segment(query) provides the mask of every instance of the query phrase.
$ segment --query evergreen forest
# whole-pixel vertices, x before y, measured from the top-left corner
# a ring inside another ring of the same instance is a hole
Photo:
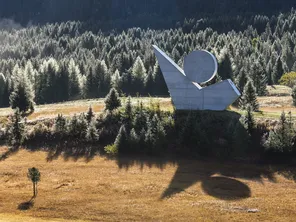
[[[0,107],[11,107],[17,110],[14,116],[10,116],[10,124],[5,132],[10,135],[9,144],[17,145],[36,137],[21,137],[20,114],[34,111],[35,104],[48,104],[82,99],[107,98],[105,116],[100,116],[95,123],[91,123],[92,116],[73,116],[70,120],[58,115],[56,128],[53,123],[46,126],[58,133],[64,131],[69,135],[89,141],[97,141],[98,137],[105,138],[108,144],[114,143],[105,149],[112,153],[115,149],[119,153],[120,135],[129,135],[127,141],[136,142],[142,148],[141,142],[152,147],[164,147],[162,138],[172,135],[181,145],[211,147],[210,141],[196,141],[193,137],[203,138],[212,133],[201,131],[201,125],[191,127],[190,122],[199,119],[204,114],[168,114],[152,107],[148,112],[139,103],[135,111],[115,110],[122,105],[118,97],[135,96],[147,96],[170,97],[152,48],[153,43],[163,50],[182,68],[184,56],[193,50],[206,49],[215,55],[219,64],[218,75],[211,81],[215,83],[225,79],[231,79],[242,93],[240,100],[235,105],[248,112],[239,122],[239,116],[233,116],[234,121],[228,121],[226,116],[221,115],[223,122],[238,123],[244,128],[245,136],[240,134],[241,138],[251,137],[251,141],[256,142],[256,147],[268,147],[272,149],[294,151],[294,140],[292,123],[283,112],[280,122],[284,132],[290,139],[276,137],[282,132],[271,131],[267,126],[256,128],[252,111],[260,111],[256,96],[267,96],[267,85],[276,85],[283,82],[290,87],[295,86],[295,81],[289,81],[296,69],[296,13],[291,0],[284,3],[277,1],[244,1],[236,2],[228,0],[220,1],[145,1],[79,1],[51,1],[31,0],[33,1],[5,2],[5,10],[0,9],[0,87]],[[216,141],[219,146],[228,147],[237,146],[235,138],[241,129],[228,125],[232,130],[229,137],[226,131],[223,137],[231,146],[220,141]],[[217,126],[216,118],[221,118],[214,115],[213,119],[205,120],[205,125]],[[181,132],[176,135],[175,128],[180,123],[186,123]],[[43,136],[48,136],[42,127],[34,129]],[[289,141],[286,145],[277,143]],[[126,144],[122,147],[136,147]],[[103,130],[106,125],[107,133]]]

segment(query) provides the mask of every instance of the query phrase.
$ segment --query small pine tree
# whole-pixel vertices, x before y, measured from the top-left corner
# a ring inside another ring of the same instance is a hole
[[[293,105],[296,106],[296,85],[295,85],[292,90],[292,93]]]
[[[124,113],[126,118],[132,118],[132,110],[131,97],[129,96],[126,103],[125,108],[125,112]]]
[[[116,148],[117,149],[119,154],[125,154],[127,153],[129,149],[128,138],[126,130],[124,125],[122,125],[115,140],[114,144]]]
[[[2,107],[3,103],[3,97],[6,83],[6,79],[4,75],[1,73],[0,74],[0,107]]]
[[[132,69],[132,73],[134,77],[140,79],[144,80],[144,78],[146,75],[146,69],[141,58],[139,57],[137,57]]]
[[[133,115],[132,110],[131,97],[129,96],[125,105],[124,110],[124,120],[125,126],[127,133],[131,133],[130,132],[132,125]]]
[[[9,145],[10,144],[14,146],[18,146],[22,145],[25,139],[25,125],[18,109],[16,109],[16,110],[13,116],[12,117],[12,121],[10,126],[9,124],[7,131]]]
[[[153,154],[157,152],[157,149],[161,148],[164,141],[164,140],[166,133],[164,128],[162,122],[156,114],[152,117],[152,119],[147,118],[147,131],[145,137],[145,141],[147,145],[148,148],[149,146],[149,150],[148,152]]]
[[[98,85],[97,81],[95,81],[94,73],[93,68],[94,67],[89,67],[88,72],[86,76],[85,95],[86,93],[87,98],[91,98],[96,96],[96,92],[97,92]]]
[[[247,111],[245,116],[244,117],[244,123],[246,127],[247,131],[250,134],[248,135],[252,135],[254,131],[256,124],[254,119],[254,115],[253,115],[251,106],[249,105],[247,105],[246,110]]]
[[[248,80],[245,70],[242,68],[239,73],[237,77],[236,78],[235,82],[240,92],[242,92]]]
[[[251,107],[252,111],[259,111],[259,104],[258,104],[256,92],[253,83],[250,79],[244,88],[243,95],[241,99],[241,107],[242,109],[246,109],[248,104]]]
[[[113,87],[118,90],[120,86],[121,78],[120,74],[118,70],[117,69],[111,78],[111,83],[112,87]]]
[[[75,114],[71,119],[69,123],[69,134],[74,138],[80,137],[79,136],[80,133],[79,128],[79,121],[77,115]]]
[[[79,68],[75,63],[73,59],[71,59],[69,63],[67,73],[68,71],[69,81],[69,97],[71,98],[75,98],[81,93],[80,89],[79,80],[81,74],[80,73]]]
[[[79,134],[80,138],[84,139],[86,136],[88,125],[87,121],[86,120],[85,114],[83,112],[78,118],[78,126]]]
[[[147,77],[147,72],[143,62],[141,58],[139,57],[138,56],[133,66],[131,72],[132,70],[132,85],[134,92],[143,92],[144,90],[144,85],[146,75]]]
[[[147,115],[142,111],[140,112],[135,115],[134,122],[133,124],[135,129],[137,133],[140,133],[143,128],[146,129],[147,127]]]
[[[99,136],[98,131],[96,127],[96,124],[94,120],[92,120],[89,124],[86,131],[86,140],[89,142],[95,142],[99,140]]]
[[[221,76],[223,80],[227,79],[231,79],[233,77],[233,73],[231,59],[229,53],[225,52],[224,53],[224,54],[219,63],[219,67],[218,72],[220,77]]]
[[[27,173],[28,178],[32,181],[33,185],[33,197],[36,197],[38,192],[37,186],[39,181],[40,181],[41,175],[38,169],[34,167],[29,169],[28,170],[28,175]]]
[[[121,106],[121,102],[119,98],[119,96],[116,90],[117,89],[112,88],[107,96],[106,95],[105,102],[105,110],[109,110],[111,112]]]
[[[272,80],[273,84],[278,84],[278,82],[281,77],[284,73],[283,65],[280,57],[279,56],[274,67],[272,71]]]
[[[86,115],[86,117],[88,124],[90,124],[92,120],[95,116],[93,112],[93,110],[91,106],[90,106],[88,111]]]
[[[64,118],[62,114],[58,114],[58,116],[55,121],[55,125],[54,127],[56,132],[59,133],[66,133],[67,130],[66,125],[66,120],[65,116]]]
[[[290,115],[290,120],[287,120],[285,112],[282,112],[279,123],[275,128],[275,129],[270,132],[269,136],[264,145],[265,145],[266,149],[271,150],[277,152],[288,152],[286,153],[293,151],[295,138],[294,137],[295,132],[293,124],[291,120],[291,116]]]
[[[132,128],[130,132],[129,140],[130,148],[134,150],[132,151],[136,151],[137,146],[138,147],[140,139],[134,128]]]
[[[266,73],[264,69],[262,68],[261,68],[259,73],[260,79],[259,84],[257,88],[257,92],[259,96],[266,96],[267,94],[267,86],[268,78]]]
[[[34,99],[34,93],[32,85],[27,76],[23,73],[21,73],[22,71],[20,68],[17,73],[17,76],[15,76],[16,80],[15,85],[14,83],[13,91],[10,96],[10,104],[12,108],[13,109],[14,109],[18,108],[20,112],[26,112],[29,110],[34,111],[34,104],[35,106]]]

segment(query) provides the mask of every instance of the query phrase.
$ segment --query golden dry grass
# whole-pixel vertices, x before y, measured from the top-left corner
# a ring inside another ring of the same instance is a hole
[[[126,169],[119,169],[116,161],[97,156],[92,161],[87,162],[83,159],[76,161],[69,160],[65,162],[62,157],[51,162],[46,162],[47,152],[30,152],[22,150],[0,163],[0,221],[41,221],[45,220],[54,221],[73,221],[78,219],[82,221],[295,221],[296,215],[296,183],[276,173],[271,175],[268,170],[273,173],[277,171],[261,166],[255,166],[236,164],[222,164],[198,161],[184,160],[174,164],[169,162],[163,164],[161,169],[155,165],[150,167],[144,166],[142,170],[138,164]],[[32,166],[38,167],[41,172],[42,178],[40,183],[38,196],[33,207],[26,211],[18,210],[18,205],[31,199],[32,193],[32,186],[26,175],[27,169]],[[173,195],[160,199],[165,190]],[[256,213],[247,213],[252,209],[259,209]]]
[[[65,116],[70,116],[84,112],[87,112],[89,106],[92,106],[94,112],[98,114],[102,112],[105,108],[104,103],[104,99],[94,99],[92,100],[81,100],[70,102],[36,106],[34,113],[28,116],[28,121],[33,120],[31,121],[46,119],[55,118],[58,114],[62,114]],[[296,107],[292,106],[292,96],[277,96],[283,94],[288,93],[289,88],[284,86],[273,86],[276,88],[273,88],[270,85],[268,90],[270,95],[278,95],[276,96],[258,97],[258,101],[262,112],[257,118],[278,118],[282,111],[292,112],[292,114],[296,112]],[[137,98],[133,98],[132,102],[135,106],[141,100],[146,107],[151,103],[159,103],[162,110],[167,111],[173,111],[173,106],[170,98],[144,97]],[[7,122],[7,116],[14,112],[9,108],[2,108],[0,111],[0,124]],[[242,113],[240,110],[234,107],[231,107],[232,110]],[[124,104],[127,98],[122,98],[122,103]]]
[[[73,101],[62,103],[44,105],[40,105],[35,107],[35,112],[28,117],[29,120],[35,120],[51,118],[55,117],[59,114],[62,114],[66,116],[70,116],[78,113],[87,112],[89,106],[93,107],[94,112],[99,113],[104,110],[104,99],[92,99],[90,100],[83,100]],[[276,85],[267,87],[268,95],[267,97],[259,97],[258,99],[260,106],[260,110],[264,112],[268,115],[270,113],[279,113],[279,114],[283,111],[296,111],[296,108],[292,106],[292,99],[291,95],[292,89],[286,86]],[[159,102],[161,109],[168,111],[173,111],[173,107],[170,98],[144,97],[137,98],[132,98],[132,103],[136,105],[138,101],[142,101],[144,105],[148,106],[151,102],[155,103]],[[6,121],[6,116],[10,115],[13,111],[9,108],[0,108],[0,123]],[[126,98],[122,98],[122,102],[125,104]],[[234,107],[233,110],[237,110]]]
[[[292,106],[292,98],[290,95],[289,97],[285,96],[271,96],[267,97],[258,97],[258,101],[260,105],[260,107],[265,108],[278,109],[282,108],[287,109],[294,109],[296,108]]]
[[[44,105],[39,105],[35,107],[35,112],[28,116],[28,120],[39,120],[51,118],[55,118],[58,114],[62,114],[65,116],[70,116],[76,114],[82,113],[82,112],[86,113],[91,105],[95,113],[100,113],[105,109],[104,99],[95,99],[93,100],[81,100],[70,102],[52,104]],[[143,101],[144,106],[148,106],[151,102],[155,103],[159,102],[162,110],[172,111],[173,109],[170,98],[152,98],[145,97],[141,98],[133,98],[132,102],[135,106],[139,101]],[[0,123],[5,121],[7,116],[13,113],[13,110],[9,108],[0,108]],[[125,104],[126,98],[122,98],[122,102]]]
[[[275,85],[271,86],[267,86],[268,96],[291,96],[292,90],[291,88],[286,86],[280,85]]]

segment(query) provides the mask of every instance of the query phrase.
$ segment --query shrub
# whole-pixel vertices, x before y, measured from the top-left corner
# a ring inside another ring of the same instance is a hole
[[[118,150],[115,144],[110,145],[105,146],[105,148],[104,149],[107,154],[112,155],[117,155],[118,154]]]
[[[290,72],[285,74],[280,78],[279,83],[281,84],[279,85],[284,85],[292,88],[293,87],[295,86],[296,82],[296,72]]]

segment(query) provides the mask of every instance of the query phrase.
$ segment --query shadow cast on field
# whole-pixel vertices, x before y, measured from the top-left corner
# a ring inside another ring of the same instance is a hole
[[[46,160],[47,162],[51,162],[58,159],[62,157],[64,161],[78,161],[79,159],[83,159],[87,162],[89,162],[98,154],[100,150],[98,146],[89,145],[83,146],[75,144],[59,144],[55,145],[50,145],[44,146],[41,150],[39,145],[34,145],[26,146],[26,149],[33,152],[42,150],[48,153],[47,154]]]
[[[60,157],[61,157],[66,161],[72,160],[76,161],[83,158],[87,162],[91,161],[95,156],[99,150],[98,147],[92,146],[80,147],[82,146],[55,146],[57,147],[52,147],[48,149],[48,154],[46,159],[48,162],[52,162],[52,161],[57,159]]]
[[[35,198],[33,197],[32,196],[31,200],[24,202],[19,204],[17,209],[22,211],[26,211],[31,209],[34,205],[34,202]]]
[[[217,197],[217,198],[225,200],[235,200],[240,199],[247,198],[251,196],[251,191],[249,187],[245,184],[237,180],[225,177],[209,177],[209,178],[203,181],[202,184],[202,188],[205,193],[211,196]]]
[[[148,168],[156,167],[162,170],[164,170],[167,165],[176,165],[177,163],[177,161],[170,158],[149,157],[143,156],[128,156],[130,157],[122,156],[118,156],[120,157],[110,158],[114,160],[115,160],[120,170],[121,169],[129,170],[129,168],[135,166],[139,166],[142,171],[144,167],[150,167]]]
[[[236,162],[222,162],[202,160],[180,160],[180,158],[160,157],[130,156],[117,156],[110,159],[116,161],[119,169],[124,169],[128,171],[130,167],[138,166],[142,169],[145,167],[156,167],[162,170],[169,166],[177,166],[177,169],[167,188],[163,192],[160,199],[166,199],[184,191],[196,183],[201,183],[203,192],[218,199],[229,200],[236,200],[251,197],[252,193],[250,188],[239,179],[255,181],[264,184],[264,178],[272,182],[276,182],[275,174],[279,174],[288,179],[296,181],[296,169],[294,165],[289,166],[285,165],[268,165],[244,164]],[[76,161],[83,158],[87,162],[91,161],[100,151],[99,147],[95,146],[87,146],[83,147],[79,146],[60,145],[46,147],[44,150],[48,152],[46,160],[50,162],[62,157],[66,161]],[[20,149],[12,149],[3,154],[0,160],[4,160],[15,153]],[[28,201],[19,205],[19,209],[31,208],[34,203]],[[27,147],[28,150],[35,151],[40,150],[33,147]]]
[[[4,161],[10,157],[11,156],[15,154],[19,151],[19,147],[12,147],[10,148],[4,153],[0,155],[0,162],[3,161]]]
[[[155,166],[163,170],[168,165],[178,165],[177,169],[170,183],[161,195],[160,199],[166,199],[184,191],[191,186],[199,182],[200,182],[204,193],[222,200],[237,200],[251,197],[251,189],[244,183],[238,180],[240,179],[256,181],[260,183],[264,184],[263,179],[266,178],[272,182],[276,182],[275,173],[278,172],[278,167],[277,169],[262,165],[259,166],[255,164],[251,165],[235,163],[221,163],[212,161],[198,160],[200,161],[188,160],[177,161],[166,159],[142,158],[132,159],[134,158],[120,157],[116,159],[119,168],[128,170],[131,166],[140,166],[141,170],[145,166],[151,167]],[[289,171],[289,177],[296,179],[296,171],[293,172]]]

